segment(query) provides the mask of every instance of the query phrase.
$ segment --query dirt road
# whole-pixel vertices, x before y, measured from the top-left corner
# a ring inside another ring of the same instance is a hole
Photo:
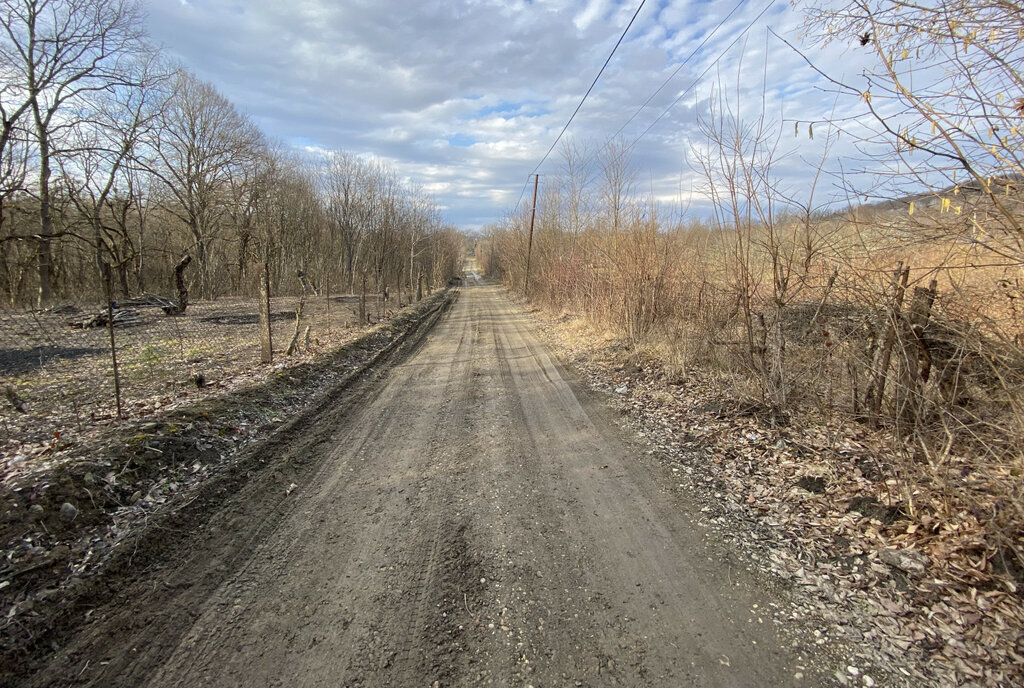
[[[63,648],[35,683],[152,686],[456,686],[481,684],[551,686],[797,686],[802,663],[779,639],[767,615],[757,616],[773,600],[702,542],[690,505],[663,484],[662,470],[620,434],[611,412],[578,388],[532,333],[529,322],[496,287],[470,281],[452,308],[411,356],[393,368],[355,403],[302,428],[301,453],[269,479],[225,497],[224,510],[197,528],[195,540],[176,561],[150,564],[153,570]]]

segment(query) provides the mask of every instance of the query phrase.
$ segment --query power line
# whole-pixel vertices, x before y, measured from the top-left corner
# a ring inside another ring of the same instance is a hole
[[[531,175],[535,174],[544,163],[566,131],[580,110],[600,78],[637,17],[645,4],[646,0],[641,0],[639,5],[633,16],[615,45],[588,89],[578,105],[562,129],[541,160],[530,174]]]
[[[529,176],[528,174],[519,198],[514,206],[512,213],[512,216],[514,216],[522,199],[525,194],[525,192],[529,185],[530,176],[534,176],[532,172]]]
[[[681,70],[708,42],[717,33],[739,8],[748,2],[748,0],[740,0],[732,9],[715,27],[711,32],[707,34],[697,47],[685,58],[681,61],[677,67],[649,97],[644,102],[628,120],[613,134],[611,138],[618,136],[643,110],[669,83]]]
[[[775,4],[776,0],[770,0],[760,12],[701,73],[697,78],[692,81],[654,121],[649,124],[639,136],[623,149],[622,154],[628,153],[683,97],[693,89],[708,72],[722,60],[725,56],[768,10]],[[621,133],[625,128],[675,75],[679,70],[678,68],[634,114],[611,138]],[[739,4],[722,20],[712,33],[717,32],[740,5],[744,4],[748,0],[741,0]],[[589,164],[597,157],[598,152],[592,152],[583,163],[583,167]],[[711,38],[710,34],[694,52],[686,58],[686,62]]]
[[[640,135],[629,144],[623,152],[628,152],[673,108],[686,94],[690,92],[711,69],[719,63],[732,48],[736,45],[776,2],[776,0],[770,0],[765,6],[709,65],[644,130]],[[644,3],[642,0],[639,7],[589,89],[559,135],[538,164],[528,176],[513,211],[514,215],[529,185],[529,180],[537,171],[548,157],[580,109],[642,8]],[[737,10],[749,0],[741,0],[683,61],[672,74],[648,98],[640,107],[619,129],[612,138],[622,132],[650,102],[714,35]],[[592,154],[584,164],[588,164],[594,158]]]
[[[633,148],[686,94],[696,86],[705,75],[724,58],[727,53],[735,46],[764,14],[775,4],[775,0],[770,0],[761,11],[730,43],[719,55],[685,90],[681,92],[673,102],[666,107],[660,115],[635,139],[629,145],[624,152],[627,152]]]

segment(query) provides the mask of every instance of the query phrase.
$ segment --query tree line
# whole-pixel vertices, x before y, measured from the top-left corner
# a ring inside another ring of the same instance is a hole
[[[186,275],[191,294],[201,299],[256,293],[255,265],[267,263],[274,292],[372,290],[410,295],[443,284],[459,270],[462,243],[457,231],[446,225],[432,199],[380,161],[339,151],[304,157],[269,138],[212,85],[170,61],[146,40],[139,3],[128,0],[1,0],[0,9],[0,294],[8,307],[45,307],[68,300],[115,298],[173,290],[174,270],[185,255],[192,259]]]

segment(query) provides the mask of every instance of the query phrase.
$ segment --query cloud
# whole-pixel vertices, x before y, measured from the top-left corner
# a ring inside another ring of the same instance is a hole
[[[269,134],[299,148],[347,151],[386,159],[402,175],[432,192],[452,223],[469,228],[495,221],[510,210],[530,172],[558,134],[636,9],[636,4],[604,0],[426,0],[414,3],[392,0],[289,0],[196,0],[177,2],[145,0],[150,34],[202,78],[210,81]],[[802,58],[765,33],[767,26],[794,37],[801,19],[781,0],[748,33],[746,39],[719,60],[725,48],[766,5],[751,1],[735,12],[714,37],[673,79],[668,76],[733,7],[732,2],[649,1],[570,130],[573,141],[603,141],[621,129],[620,138],[630,143],[651,127],[633,148],[634,162],[649,188],[664,197],[678,197],[688,149],[698,132],[695,115],[706,111],[711,84],[719,78],[744,116],[760,109],[762,79],[767,73],[766,102],[777,121],[794,117],[825,119],[833,102]],[[666,108],[710,65],[713,71],[666,113]],[[821,142],[792,142],[811,160]],[[541,167],[542,175],[557,173],[557,158]],[[638,113],[641,104],[667,79],[666,87]]]

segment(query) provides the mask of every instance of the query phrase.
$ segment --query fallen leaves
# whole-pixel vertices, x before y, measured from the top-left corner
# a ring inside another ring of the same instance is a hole
[[[887,672],[892,682],[946,686],[969,685],[1011,686],[1024,684],[1024,606],[1010,562],[999,566],[1001,551],[992,514],[1007,513],[991,486],[1012,483],[1011,467],[983,465],[966,456],[949,456],[944,466],[908,463],[895,438],[853,423],[808,419],[786,423],[754,404],[742,404],[742,386],[725,375],[692,370],[683,375],[666,375],[659,360],[639,362],[620,343],[588,334],[579,321],[564,317],[543,320],[549,343],[599,391],[622,409],[632,428],[671,471],[671,480],[699,500],[707,525],[750,553],[751,563],[805,591],[796,617],[815,616],[834,625],[830,637],[855,644],[861,676],[840,667],[836,679],[848,685],[868,685],[863,667],[873,665],[871,686]]]

